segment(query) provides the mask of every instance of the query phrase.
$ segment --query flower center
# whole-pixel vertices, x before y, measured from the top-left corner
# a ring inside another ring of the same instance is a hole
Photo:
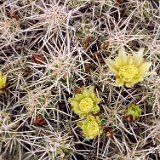
[[[85,112],[86,113],[90,112],[93,107],[93,100],[91,98],[85,97],[87,98],[82,99],[80,102],[79,106],[81,111]]]
[[[98,135],[99,133],[99,127],[98,123],[91,121],[87,123],[85,127],[85,131],[84,131],[87,136],[88,134],[88,136],[93,138],[94,137]]]
[[[138,68],[133,65],[126,65],[128,66],[124,66],[119,69],[119,75],[122,80],[126,82],[129,82],[133,80],[138,74]]]
[[[99,130],[99,127],[97,123],[92,121],[88,123],[86,127],[86,132],[87,130],[88,134],[93,135],[91,134],[95,135],[93,134],[98,134]]]

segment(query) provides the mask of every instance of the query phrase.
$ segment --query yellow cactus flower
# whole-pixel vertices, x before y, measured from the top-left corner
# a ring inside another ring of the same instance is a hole
[[[80,94],[74,94],[76,95],[72,98],[69,98],[69,101],[72,107],[73,111],[77,114],[82,118],[88,115],[89,114],[93,114],[91,113],[95,114],[98,113],[100,109],[98,105],[100,103],[101,99],[96,97],[95,93],[94,92],[94,87],[92,86],[90,87],[88,88],[90,89],[85,88],[85,86],[82,90],[82,93]]]
[[[151,62],[145,62],[144,58],[143,57],[144,48],[141,48],[136,55],[136,53],[132,53],[134,54],[132,55],[127,54],[124,47],[123,47],[118,50],[118,57],[116,57],[114,61],[109,59],[105,61],[107,62],[106,63],[109,67],[111,71],[115,74],[116,80],[116,86],[120,86],[133,87],[134,85],[135,84],[141,81],[143,81],[144,77],[147,75],[146,73],[150,67],[151,66]]]
[[[97,116],[95,117],[91,115],[90,115],[86,117],[88,118],[82,121],[77,124],[79,128],[80,127],[81,128],[84,136],[85,137],[88,139],[92,139],[96,137],[101,135],[102,133],[101,121],[99,117]]]
[[[5,74],[4,76],[0,70],[0,72],[0,93],[2,93],[4,88],[6,87],[6,80],[7,78]]]

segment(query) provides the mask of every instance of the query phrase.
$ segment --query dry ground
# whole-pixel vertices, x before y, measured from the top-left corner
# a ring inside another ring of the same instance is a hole
[[[160,51],[160,0],[52,0],[0,0],[0,67],[4,74],[7,74],[7,86],[4,93],[0,95],[0,107],[1,111],[0,122],[0,159],[7,160],[93,160],[160,160]],[[102,100],[100,105],[101,109],[100,116],[106,121],[107,133],[98,138],[92,140],[88,140],[83,137],[76,123],[79,119],[71,110],[68,99],[83,86],[89,86],[91,85],[95,86],[95,92]],[[104,62],[104,58],[112,58],[116,57],[118,48],[124,46],[129,51],[138,51],[139,48],[144,47],[145,51],[144,56],[147,60],[152,62],[151,73],[143,82],[139,83],[132,88],[120,87],[114,87],[114,77]],[[141,117],[137,121],[130,123],[123,118],[126,107],[131,103],[137,103],[143,110]]]

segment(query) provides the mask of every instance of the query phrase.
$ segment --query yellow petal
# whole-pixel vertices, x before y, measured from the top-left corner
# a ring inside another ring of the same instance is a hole
[[[4,86],[5,86],[7,77],[5,74],[2,79],[3,79]]]
[[[2,74],[1,70],[0,72],[0,89],[2,89],[6,86],[6,82],[7,76]]]
[[[88,90],[90,93],[94,93],[94,86],[90,86]]]
[[[130,82],[131,83],[127,82],[129,83],[125,83],[125,86],[129,88],[133,87],[134,85],[134,83]]]
[[[89,97],[90,95],[90,93],[86,90],[85,89],[82,93],[84,97]]]
[[[77,101],[71,100],[70,103],[72,107],[76,107],[76,109],[79,105],[79,103]]]
[[[117,75],[118,73],[114,64],[113,60],[108,59],[106,60],[105,61],[105,62],[108,66],[111,71],[115,74]]]
[[[140,48],[137,54],[135,53],[133,53],[133,57],[134,59],[133,63],[138,67],[144,62],[143,54],[144,50],[144,48]]]
[[[145,76],[145,74],[149,69],[152,63],[150,62],[146,62],[142,64],[139,68],[139,75],[141,76]]]
[[[133,63],[133,58],[130,54],[128,57],[128,62],[127,63],[128,65],[132,65]]]
[[[115,67],[117,70],[121,67],[124,66],[123,61],[120,61],[122,60],[118,57],[116,57],[114,62],[113,62]]]
[[[71,103],[71,101],[75,101],[75,98],[70,98],[69,97],[68,102]]]
[[[78,115],[82,114],[81,113],[81,110],[80,112],[78,102],[74,101],[72,101],[71,104],[72,108],[73,106],[73,111]]]
[[[91,93],[90,95],[93,101],[94,101],[96,97],[95,93]]]
[[[76,94],[74,99],[78,101],[80,101],[84,98],[83,94]]]
[[[78,114],[80,118],[83,118],[87,116],[87,114],[85,113],[78,113],[80,114],[76,113]]]
[[[97,105],[95,105],[93,109],[93,114],[95,114],[99,112],[100,110],[99,106]]]
[[[120,58],[120,59],[124,65],[126,65],[128,60],[128,56],[126,54],[125,49],[126,48],[122,47],[118,50],[118,58]]]
[[[123,86],[124,84],[124,83],[120,78],[116,78],[115,85],[118,86]]]
[[[99,104],[101,102],[101,98],[96,98],[95,100],[96,104]]]
[[[140,48],[137,54],[137,59],[139,59],[143,58],[144,48]]]
[[[143,77],[138,77],[140,78],[134,79],[131,81],[135,84],[139,82],[143,81]]]

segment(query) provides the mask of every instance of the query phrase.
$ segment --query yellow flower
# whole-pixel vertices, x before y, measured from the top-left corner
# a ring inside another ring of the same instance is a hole
[[[143,81],[144,77],[147,75],[146,73],[150,67],[151,66],[151,62],[145,62],[144,58],[143,57],[144,48],[141,48],[136,55],[136,53],[133,53],[133,55],[127,55],[125,51],[124,47],[123,47],[118,50],[118,57],[116,57],[114,61],[109,59],[105,61],[107,62],[106,63],[109,67],[111,71],[115,74],[116,80],[116,86],[124,86],[124,85],[128,87],[133,87],[134,85],[135,84],[141,81]]]
[[[92,86],[90,87],[88,88],[90,89],[86,89],[85,86],[82,90],[82,93],[80,94],[75,94],[75,96],[74,97],[69,99],[69,101],[72,107],[73,111],[77,114],[82,118],[88,115],[88,114],[92,114],[92,113],[94,114],[98,113],[100,109],[98,105],[100,103],[101,99],[96,97],[95,93],[94,92],[94,87]]]
[[[2,93],[4,88],[6,87],[6,80],[7,78],[5,74],[4,76],[0,70],[0,72],[0,93]]]
[[[102,130],[100,118],[97,116],[95,117],[91,115],[90,115],[86,117],[88,118],[87,119],[82,121],[78,123],[78,125],[82,130],[84,137],[89,138],[87,139],[92,139],[96,137],[101,135],[102,134]]]

